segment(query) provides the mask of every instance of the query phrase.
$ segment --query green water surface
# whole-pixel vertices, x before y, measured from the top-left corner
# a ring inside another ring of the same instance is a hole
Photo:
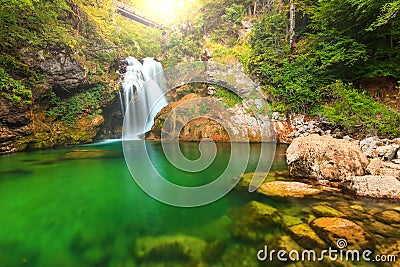
[[[262,247],[252,244],[246,244],[231,237],[229,229],[231,223],[228,213],[233,208],[242,206],[252,200],[266,203],[295,216],[301,209],[322,201],[313,199],[299,201],[292,199],[280,200],[243,192],[233,191],[226,196],[214,203],[199,208],[179,208],[166,205],[151,198],[137,186],[127,169],[123,155],[121,142],[117,142],[43,151],[27,152],[0,156],[0,267],[5,266],[153,266],[176,266],[177,262],[167,263],[158,260],[147,262],[139,261],[135,255],[135,245],[138,238],[181,235],[197,237],[209,243],[222,239],[227,245],[226,251],[237,247],[250,249],[244,260],[231,261],[218,260],[209,266],[260,266],[254,252]],[[207,183],[218,177],[227,163],[229,148],[222,144],[218,145],[219,153],[212,167],[201,174],[189,174],[175,169],[165,160],[160,143],[148,143],[155,166],[173,182],[191,186]],[[285,170],[285,146],[279,146],[272,171]],[[195,142],[182,145],[182,153],[193,159],[199,156],[198,146]],[[337,201],[356,201],[352,199],[344,200],[343,194],[325,199],[332,204]],[[362,202],[364,206],[373,209],[382,209],[382,205],[375,202]],[[96,159],[96,153],[69,153],[77,149],[82,150],[102,150]],[[256,154],[250,161],[246,171],[251,171],[255,168],[258,158]],[[193,263],[181,262],[182,266],[208,266],[206,263]],[[275,235],[284,234],[283,229],[271,229],[271,234]],[[399,206],[395,203],[385,203],[385,208]],[[253,153],[258,152],[256,143],[252,148]],[[236,257],[243,258],[243,254]]]

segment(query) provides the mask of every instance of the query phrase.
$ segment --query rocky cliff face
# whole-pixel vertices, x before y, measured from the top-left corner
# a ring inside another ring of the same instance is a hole
[[[90,90],[96,86],[102,85],[112,89],[105,93],[104,99],[101,103],[101,107],[105,107],[111,103],[116,95],[117,82],[110,78],[110,75],[104,75],[100,78],[90,74],[94,70],[74,59],[72,55],[66,50],[59,50],[55,49],[46,51],[42,50],[34,54],[21,52],[23,62],[31,69],[45,77],[44,81],[31,86],[32,96],[30,103],[22,102],[18,104],[12,103],[0,94],[0,153],[6,153],[20,151],[27,149],[34,149],[86,143],[92,142],[104,122],[101,110],[83,110],[76,114],[77,118],[75,125],[67,125],[59,117],[47,115],[46,111],[50,105],[50,92],[54,92],[61,100],[58,105],[67,105],[65,101],[79,93]]]
[[[147,140],[158,140],[163,139],[170,140],[174,140],[178,138],[183,141],[199,141],[207,139],[211,139],[217,142],[258,142],[262,141],[260,127],[257,121],[249,111],[244,106],[238,105],[232,108],[225,109],[218,106],[223,102],[215,98],[201,98],[195,94],[189,94],[178,101],[171,103],[167,106],[156,116],[154,125],[151,130],[147,135]]]

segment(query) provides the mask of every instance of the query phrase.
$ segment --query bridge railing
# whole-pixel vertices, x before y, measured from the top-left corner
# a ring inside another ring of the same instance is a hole
[[[156,28],[164,29],[164,26],[159,23],[156,22],[145,15],[144,11],[119,1],[114,0],[113,3],[121,12],[124,12],[129,13],[135,17],[139,19],[140,17],[140,21],[145,21],[149,24],[158,27]]]
[[[133,14],[136,14],[142,17],[146,18],[144,11],[140,9],[124,3],[119,1],[114,0],[113,3],[113,4],[119,8],[127,11]]]

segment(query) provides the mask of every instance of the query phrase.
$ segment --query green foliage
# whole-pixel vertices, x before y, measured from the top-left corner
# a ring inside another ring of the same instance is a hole
[[[233,92],[223,87],[214,85],[216,92],[214,96],[218,98],[221,98],[223,103],[232,108],[236,106],[234,105],[241,104],[242,104],[242,99],[237,95]]]
[[[62,120],[64,124],[72,128],[78,120],[81,119],[83,114],[88,114],[97,115],[101,107],[101,101],[103,100],[104,88],[100,85],[93,88],[89,91],[86,91],[73,96],[66,100],[62,100],[53,92],[51,92],[50,97],[50,106],[46,112],[49,116],[58,118]]]
[[[321,65],[325,67],[328,73],[336,75],[336,78],[352,81],[362,77],[391,76],[396,77],[400,76],[399,56],[400,42],[400,20],[397,15],[400,5],[398,0],[394,1],[380,0],[376,1],[354,0],[334,0],[330,1],[320,1],[314,6],[311,17],[310,32],[306,37],[311,41],[307,51],[309,55],[321,61]]]
[[[219,43],[212,42],[207,45],[213,52],[213,60],[219,63],[227,65],[232,65],[240,63],[247,68],[250,58],[251,54],[251,49],[245,42],[239,43],[232,47],[228,47],[223,45]]]
[[[25,85],[20,80],[16,80],[11,77],[4,69],[0,67],[0,92],[2,96],[9,100],[11,104],[15,105],[20,103],[21,102],[25,102],[23,103],[29,104],[31,103],[32,93],[30,90],[26,89]]]
[[[249,43],[252,50],[252,54],[248,64],[249,71],[260,80],[260,82],[264,84],[276,85],[280,82],[275,80],[282,76],[283,63],[289,52],[289,46],[286,38],[286,34],[288,23],[286,16],[284,13],[263,16],[260,21],[256,23],[250,37]]]
[[[319,109],[314,110],[314,113],[319,113],[328,118],[330,122],[336,125],[347,127],[361,126],[365,129],[371,132],[378,133],[385,136],[392,137],[398,137],[400,134],[400,112],[392,110],[386,106],[377,102],[365,92],[354,89],[351,84],[347,85],[339,81],[326,87],[326,90],[332,92],[332,96],[334,96],[334,101],[319,107]]]
[[[223,20],[230,22],[234,24],[240,24],[241,21],[245,13],[244,7],[241,5],[234,4],[229,7],[225,8],[225,13],[222,17]]]
[[[167,60],[164,61],[164,67],[171,67],[181,62],[186,59],[187,60],[199,60],[202,52],[202,48],[198,40],[200,39],[199,32],[196,29],[184,34],[180,32],[172,31],[169,34],[169,40],[167,46]]]
[[[0,12],[0,23],[3,27],[0,27],[0,38],[2,41],[0,44],[0,48],[5,51],[28,45],[29,46],[35,46],[46,45],[50,43],[54,43],[54,40],[61,39],[66,32],[65,26],[58,23],[58,18],[63,16],[67,8],[67,4],[65,0],[43,1],[25,0],[21,1],[17,0],[0,0],[1,11]]]

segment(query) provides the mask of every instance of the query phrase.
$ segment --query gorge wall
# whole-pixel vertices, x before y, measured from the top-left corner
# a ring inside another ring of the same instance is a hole
[[[91,69],[74,59],[68,50],[42,50],[35,53],[22,53],[21,61],[32,69],[46,77],[43,81],[35,84],[31,87],[32,95],[30,100],[14,103],[8,100],[4,95],[0,95],[0,153],[20,151],[27,149],[39,149],[67,145],[73,145],[92,142],[104,122],[102,109],[113,103],[114,99],[117,95],[118,79],[112,79],[111,75],[116,69],[110,69],[108,75],[102,75],[101,81],[91,74]],[[69,100],[73,98],[81,102],[81,106],[85,107],[85,101],[91,101],[91,99],[85,99],[84,94],[80,100],[80,95],[85,92],[91,92],[100,86],[103,88],[98,98],[98,109],[94,110],[89,105],[75,114],[75,118],[71,119],[74,123],[67,124],[62,116],[61,111],[71,108]],[[116,68],[123,68],[123,62],[116,62]],[[55,99],[59,102],[54,103]],[[51,113],[55,110],[59,111]]]

